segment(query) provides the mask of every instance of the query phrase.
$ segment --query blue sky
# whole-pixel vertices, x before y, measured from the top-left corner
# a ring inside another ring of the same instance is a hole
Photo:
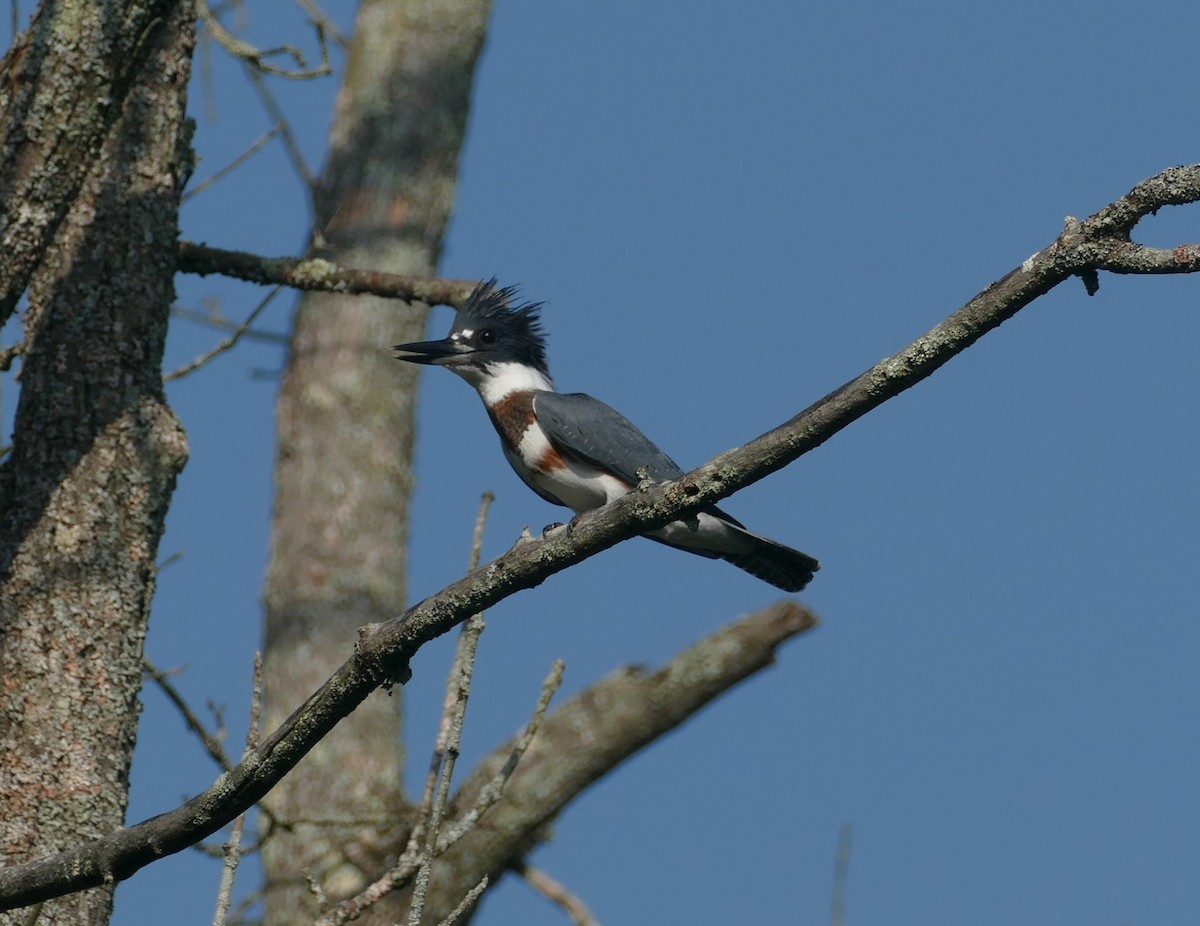
[[[1192,401],[1200,278],[1104,278],[1096,298],[1064,284],[931,378],[726,505],[752,528],[819,556],[825,567],[801,599],[824,618],[819,630],[786,646],[778,662],[604,781],[564,815],[533,860],[580,894],[603,922],[827,922],[838,829],[855,827],[845,906],[852,924],[1194,924],[1200,911],[1200,807],[1197,432]],[[1059,233],[1065,215],[1088,215],[1163,167],[1197,160],[1195,4],[904,4],[541,3],[499,1],[479,73],[444,275],[498,278],[545,302],[551,366],[561,389],[591,392],[627,414],[686,468],[758,435],[920,335]],[[161,555],[184,554],[163,574],[147,651],[161,666],[188,665],[178,682],[196,704],[224,703],[233,736],[244,730],[266,555],[279,347],[249,343],[169,390],[192,441]],[[568,693],[627,663],[656,664],[722,624],[781,595],[729,567],[635,539],[494,608],[485,637],[461,769],[522,725],[553,658],[566,660]],[[422,383],[410,593],[421,598],[462,574],[481,491],[496,492],[484,554],[498,556],[522,529],[562,518],[511,474],[476,395],[453,377],[433,371]],[[184,236],[273,255],[299,253],[308,232],[304,198],[275,146],[184,208]],[[160,812],[211,783],[215,772],[162,697],[146,692],[130,820]],[[116,923],[209,922],[219,874],[217,864],[188,853],[153,865],[118,890]],[[195,80],[202,180],[272,124],[219,51],[211,50],[206,90]],[[415,770],[425,767],[451,644],[439,640],[415,661],[408,734]],[[279,87],[311,163],[320,166],[335,80]],[[491,894],[478,923],[560,924],[566,919],[517,882]],[[217,299],[231,318],[248,313],[263,291],[213,278],[179,278],[181,304]],[[303,39],[302,17],[288,3],[267,2],[250,10],[250,35],[263,44]],[[1175,209],[1144,223],[1139,240],[1162,246],[1200,239],[1200,212]],[[167,366],[187,362],[220,336],[183,321],[172,330]],[[260,327],[286,331],[292,297],[270,308]],[[430,335],[443,336],[452,313],[438,309]],[[330,13],[349,24],[352,5],[331,3]]]

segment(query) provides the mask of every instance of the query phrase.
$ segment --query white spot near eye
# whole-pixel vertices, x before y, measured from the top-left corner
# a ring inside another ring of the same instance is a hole
[[[453,341],[458,341],[462,339],[470,339],[474,334],[474,329],[463,329],[456,332],[451,336]]]

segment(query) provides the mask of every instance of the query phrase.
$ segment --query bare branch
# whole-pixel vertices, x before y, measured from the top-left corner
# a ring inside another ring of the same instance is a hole
[[[408,662],[422,645],[499,601],[633,535],[658,527],[700,506],[720,500],[791,463],[873,409],[932,374],[953,357],[1060,283],[1094,266],[1097,244],[1124,235],[1140,217],[1163,205],[1200,201],[1200,165],[1165,171],[1084,222],[1078,235],[1067,233],[979,294],[941,324],[780,426],[741,447],[722,454],[673,483],[637,491],[575,519],[569,531],[521,545],[388,622],[362,627],[355,656],[346,663],[252,754],[202,794],[177,809],[46,859],[0,871],[0,908],[11,908],[128,876],[162,855],[176,852],[218,829],[255,803],[375,687],[408,679]],[[798,632],[807,613],[792,604],[775,615]],[[606,764],[595,756],[580,756],[592,764],[585,774],[602,774]],[[631,750],[632,731],[626,731],[612,748]],[[728,678],[720,675],[712,683],[728,687]],[[759,654],[769,660],[774,647]]]
[[[245,163],[273,139],[280,134],[283,128],[283,123],[276,123],[273,127],[252,143],[247,149],[222,168],[184,193],[181,201],[185,203],[189,201],[212,186],[240,166]]]
[[[430,876],[442,820],[450,796],[450,784],[457,759],[468,698],[470,679],[464,672],[460,677],[450,730],[438,772],[436,792],[430,805],[424,828],[424,835],[412,898],[408,913],[408,926],[419,926],[424,911]]]
[[[529,748],[541,725],[548,706],[562,684],[565,664],[557,659],[543,684],[539,700],[530,723],[508,752],[507,757],[491,777],[478,789],[472,806],[456,820],[454,826],[447,831],[439,841],[438,852],[442,854],[473,830],[477,823],[501,798],[509,781]]]
[[[424,836],[425,823],[432,809],[438,777],[447,749],[451,744],[455,708],[460,699],[460,688],[469,686],[473,671],[478,642],[485,625],[482,613],[472,616],[462,627],[448,681],[439,728],[418,816],[419,821],[410,839],[407,851],[416,853]],[[473,572],[478,566],[482,548],[483,530],[490,507],[494,500],[494,493],[484,492],[474,531],[468,571]]]
[[[232,901],[232,894],[238,867],[242,856],[241,845],[247,814],[244,812],[235,820],[229,841],[225,846],[225,856],[213,926],[225,926],[229,909]],[[243,758],[248,755],[258,746],[262,693],[262,653],[255,653],[250,719]]]
[[[337,25],[314,0],[296,0],[297,4],[303,8],[309,15],[314,23],[321,27],[333,42],[343,49],[348,48],[349,42],[347,38]]]
[[[504,787],[527,749],[542,721],[550,702],[562,683],[563,663],[557,660],[544,682],[537,706],[523,734],[509,753],[508,760],[480,792],[473,807],[459,818],[452,829],[438,838],[435,857],[439,857],[471,830],[483,814],[500,800]],[[409,843],[396,866],[357,895],[344,901],[317,921],[316,926],[339,926],[360,916],[364,911],[395,890],[408,884],[417,873],[422,851],[420,840],[413,838]]]
[[[423,805],[423,824],[410,840],[409,849],[420,846],[420,861],[408,914],[408,926],[419,926],[422,916],[442,820],[450,796],[450,785],[458,756],[473,677],[478,642],[484,628],[483,613],[474,615],[463,625],[447,687],[441,724],[437,738]],[[478,566],[482,547],[483,531],[494,495],[489,491],[483,495],[474,533],[468,571],[474,571]]]
[[[472,679],[478,640],[484,627],[483,614],[476,614],[463,625],[448,680],[441,717],[422,799],[415,812],[416,823],[398,862],[381,877],[354,896],[345,900],[318,920],[318,926],[340,924],[357,917],[415,876],[427,885],[430,863],[445,847],[439,847],[438,833],[449,795],[449,783],[459,748],[468,695]],[[478,568],[487,516],[495,496],[489,491],[483,494],[473,534],[468,571]],[[527,728],[529,738],[548,706],[549,698],[561,683],[561,668],[549,696],[544,694]],[[419,922],[424,887],[414,894],[410,912],[416,909]]]
[[[845,822],[840,829],[835,859],[831,908],[831,926],[846,926],[845,907],[846,888],[851,851],[853,828],[851,824]]]
[[[601,926],[584,902],[561,883],[539,868],[521,862],[513,868],[532,888],[548,900],[562,908],[576,926]]]
[[[171,314],[173,318],[177,318],[229,332],[235,332],[243,328],[243,323],[230,320],[215,308],[206,312],[180,305],[172,306]],[[242,335],[243,339],[257,341],[286,347],[291,338],[280,332],[259,330],[251,327],[246,329]]]
[[[460,687],[464,682],[468,685],[473,672],[478,640],[485,625],[482,613],[473,616],[463,625],[448,681],[440,723],[419,814],[423,822],[431,811],[438,775],[452,735],[454,711],[460,697]],[[494,500],[494,493],[484,492],[475,527],[467,572],[473,572],[478,566],[482,548],[483,532],[488,512]],[[422,837],[424,822],[418,824],[410,840],[409,848],[414,850]]]
[[[164,383],[175,381],[198,370],[222,354],[234,348],[261,314],[281,291],[283,286],[275,286],[258,304],[228,338],[224,339],[209,351],[190,362],[163,376]]]
[[[293,45],[284,45],[268,49],[260,49],[229,32],[216,17],[207,2],[202,1],[197,4],[200,17],[215,39],[228,53],[256,71],[291,79],[309,79],[326,76],[333,73],[324,28],[320,22],[314,22],[313,26],[321,53],[321,64],[310,68],[302,51]],[[282,68],[270,63],[270,58],[289,57],[294,64],[294,68]]]
[[[223,747],[220,737],[211,733],[186,702],[182,695],[169,680],[171,674],[158,668],[148,657],[143,657],[143,666],[145,674],[158,685],[160,689],[178,710],[188,728],[197,736],[205,750],[222,769],[228,771],[233,767]]]
[[[1084,236],[1127,238],[1140,220],[1166,206],[1191,204],[1197,202],[1200,182],[1200,165],[1183,165],[1167,169],[1139,183],[1125,196],[1101,210],[1086,221],[1080,231]]]
[[[205,750],[224,771],[232,770],[233,765],[223,747],[221,734],[212,734],[188,704],[181,693],[170,681],[170,676],[175,673],[159,669],[148,657],[143,656],[143,669],[146,675],[157,684],[163,693],[179,712],[188,728],[197,736]],[[269,837],[272,828],[281,824],[279,820],[265,807],[260,807],[260,812],[267,823],[267,831],[258,841],[241,850],[241,854],[246,855],[259,851],[262,841]],[[218,847],[210,847],[199,841],[195,846],[210,855],[219,856],[224,855],[224,850]],[[251,716],[252,723],[258,723],[257,711],[261,711],[261,700],[257,708],[252,701]],[[261,698],[259,687],[262,683],[256,673],[254,695]],[[253,747],[257,747],[258,732],[256,728]],[[160,570],[170,563],[170,559],[159,566]],[[260,657],[256,654],[256,667]]]
[[[485,875],[463,898],[461,902],[440,922],[439,926],[451,926],[459,921],[466,912],[472,908],[489,884],[490,878]]]
[[[260,70],[246,63],[245,72],[247,77],[253,85],[270,117],[280,128],[280,137],[290,161],[303,183],[310,200],[315,187],[315,179],[313,173],[306,160],[285,113],[268,86],[264,77]]]
[[[1181,205],[1200,201],[1200,164],[1170,169],[1143,182],[1127,195],[1081,223],[1070,218],[1062,235],[982,293],[949,320],[958,320],[968,309],[1001,309],[1008,312],[996,325],[1068,276],[1098,269],[1121,274],[1163,274],[1190,273],[1200,270],[1200,244],[1185,243],[1169,249],[1153,248],[1131,241],[1129,235],[1139,219],[1166,205]],[[288,285],[298,289],[374,295],[436,305],[460,306],[477,281],[447,280],[403,276],[373,271],[344,268],[319,258],[271,258],[183,241],[179,244],[179,270],[202,275],[217,273],[256,283]],[[1004,308],[996,305],[996,289],[1020,275],[1022,287],[1006,287],[1013,301]]]
[[[444,863],[466,884],[485,872],[497,877],[524,857],[548,831],[548,824],[579,794],[634,753],[693,716],[702,707],[741,680],[773,662],[780,643],[817,625],[815,615],[787,599],[762,611],[738,620],[685,650],[656,672],[638,668],[623,668],[568,701],[547,719],[508,785],[504,799],[445,858]],[[456,805],[466,804],[489,787],[488,777],[505,758],[504,748],[485,759],[456,796]]]
[[[406,301],[420,301],[430,305],[460,306],[479,281],[475,280],[449,280],[437,278],[408,276],[376,271],[345,268],[320,258],[269,258],[245,252],[230,251],[182,240],[179,244],[179,268],[181,272],[205,275],[215,273],[263,285],[284,285],[302,290],[335,292],[347,294],[369,294]]]

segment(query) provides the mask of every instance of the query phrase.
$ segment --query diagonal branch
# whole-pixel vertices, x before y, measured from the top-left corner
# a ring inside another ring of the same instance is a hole
[[[224,825],[256,802],[376,687],[409,677],[408,662],[422,645],[519,590],[536,586],[553,574],[627,538],[662,525],[702,505],[718,501],[788,465],[885,401],[913,386],[1042,295],[1072,276],[1096,272],[1110,242],[1125,240],[1138,219],[1163,205],[1200,201],[1200,165],[1170,169],[1142,183],[1129,194],[1067,232],[986,289],[934,329],[773,430],[739,448],[724,453],[675,482],[632,493],[573,521],[571,531],[523,544],[389,621],[361,628],[356,654],[250,755],[206,791],[177,809],[50,858],[0,872],[0,908],[6,909],[126,877],[162,855],[177,852]]]
[[[777,648],[787,640],[817,626],[815,615],[792,601],[786,600],[740,619],[692,645],[657,671],[626,667],[572,698],[546,720],[507,786],[504,799],[441,859],[431,887],[430,907],[449,910],[466,889],[486,874],[494,883],[548,834],[546,826],[578,795],[640,749],[662,737],[733,686],[773,662]],[[504,745],[481,762],[455,797],[456,806],[468,809],[508,757],[511,744]]]
[[[1180,165],[1165,170],[1141,182],[1123,197],[1098,212],[1086,221],[1081,231],[1097,237],[1129,238],[1134,227],[1145,217],[1156,213],[1160,208],[1170,205],[1185,205],[1197,202],[1197,187],[1200,165]]]
[[[163,376],[163,383],[172,382],[185,377],[210,363],[222,354],[232,350],[249,332],[254,323],[282,290],[282,286],[276,286],[259,302],[242,323],[235,327],[230,335],[215,346],[198,357]]]

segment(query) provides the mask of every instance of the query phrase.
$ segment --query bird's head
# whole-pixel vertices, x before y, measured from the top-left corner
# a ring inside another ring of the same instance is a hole
[[[546,338],[540,322],[540,303],[513,304],[516,287],[498,287],[494,278],[477,286],[457,313],[448,336],[440,340],[395,345],[399,359],[415,363],[444,366],[476,385],[500,366],[516,365],[532,369],[548,380],[549,376],[545,352]]]

